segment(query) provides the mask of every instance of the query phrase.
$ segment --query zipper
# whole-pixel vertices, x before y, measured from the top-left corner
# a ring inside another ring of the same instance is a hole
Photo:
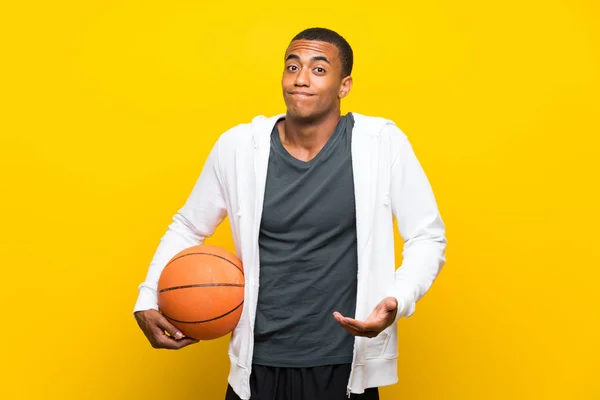
[[[358,246],[357,253],[358,259],[357,278],[357,307],[356,311],[359,311],[360,304],[358,301],[361,292],[365,293],[358,288],[362,289],[365,284],[369,282],[361,283],[361,276],[363,281],[365,280],[364,276],[367,267],[360,262],[364,259],[363,253],[365,247]],[[355,369],[358,362],[362,363],[362,360],[357,359],[362,356],[357,345],[355,337],[353,360],[346,393],[346,398],[351,398],[352,391],[350,385],[353,380]],[[375,145],[373,142],[374,138],[369,138],[369,145],[371,146],[369,150],[373,151],[373,146],[376,146],[377,151],[379,151],[381,146],[381,132],[386,125],[382,125],[373,136],[377,136],[377,141]],[[371,232],[368,227],[361,232],[368,232],[367,237],[362,237],[362,234],[357,233],[357,240],[359,235],[361,235],[361,241],[366,243]],[[357,210],[356,215],[356,222],[358,228],[360,219],[362,223],[362,213]],[[364,170],[355,169],[355,164],[353,164],[353,169],[354,173],[365,173]],[[377,163],[376,172],[380,170],[379,157],[375,156]]]

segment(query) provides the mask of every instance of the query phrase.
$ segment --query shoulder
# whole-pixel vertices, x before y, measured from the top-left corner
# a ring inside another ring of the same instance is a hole
[[[363,115],[363,114],[352,112],[354,119],[356,132],[363,133],[370,135],[379,135],[384,141],[388,141],[393,145],[397,145],[406,140],[407,140],[407,135],[400,129],[395,121],[384,117]]]
[[[269,116],[259,115],[255,117],[250,121],[233,126],[219,136],[217,143],[221,151],[234,151],[241,147],[251,146],[255,140],[261,140],[256,138],[270,133],[276,120],[281,117],[282,113],[274,116]]]
[[[250,143],[252,134],[251,123],[247,123],[242,123],[231,127],[224,132],[220,134],[217,140],[217,144],[221,150],[227,151],[228,150],[234,150],[241,145],[247,142]]]

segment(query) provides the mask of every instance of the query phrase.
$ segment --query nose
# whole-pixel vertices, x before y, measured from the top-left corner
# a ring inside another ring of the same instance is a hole
[[[301,86],[308,87],[310,84],[310,78],[309,76],[310,70],[306,68],[301,68],[296,75],[296,77],[294,83],[295,86]]]

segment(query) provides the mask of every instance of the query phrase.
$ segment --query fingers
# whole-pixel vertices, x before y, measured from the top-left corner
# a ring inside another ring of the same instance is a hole
[[[350,326],[346,326],[342,325],[346,331],[352,335],[353,336],[358,336],[372,338],[376,337],[379,333],[380,332],[374,331],[362,331],[354,328]]]
[[[155,343],[152,344],[154,348],[161,349],[166,349],[175,350],[180,349],[189,345],[200,342],[198,340],[186,337],[182,339],[176,340],[170,337],[163,333],[162,335],[157,338]]]
[[[185,347],[189,345],[194,344],[199,342],[200,341],[192,338],[186,337],[182,339],[176,341],[177,346],[178,344],[178,349]]]
[[[162,315],[156,320],[156,329],[153,329],[158,347],[156,348],[177,349],[182,348],[194,343],[198,343],[198,340],[186,337]]]
[[[363,322],[350,318],[344,317],[338,312],[334,312],[333,316],[344,329],[353,336],[359,336],[371,338],[375,337],[382,331],[377,326],[371,323]]]
[[[163,316],[161,315],[157,320],[157,327],[160,328],[161,332],[164,331],[168,332],[169,335],[176,340],[182,339],[185,336]]]
[[[149,310],[141,312],[136,312],[136,318],[139,325],[153,348],[162,349],[179,349],[198,342],[196,339],[186,337],[159,312],[155,310]]]

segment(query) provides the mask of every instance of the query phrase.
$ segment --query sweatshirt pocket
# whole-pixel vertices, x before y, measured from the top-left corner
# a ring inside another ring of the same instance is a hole
[[[245,338],[247,335],[247,331],[245,322],[243,316],[239,321],[230,338],[229,348],[228,355],[234,356],[238,361],[238,365],[242,366],[244,360],[242,358],[243,348],[246,344]]]
[[[366,359],[375,358],[381,357],[383,355],[388,343],[390,336],[386,331],[382,331],[378,336],[367,341],[366,352]]]
[[[391,204],[391,198],[389,194],[390,193],[386,193],[383,197],[383,201],[382,202],[384,207],[389,208]]]

